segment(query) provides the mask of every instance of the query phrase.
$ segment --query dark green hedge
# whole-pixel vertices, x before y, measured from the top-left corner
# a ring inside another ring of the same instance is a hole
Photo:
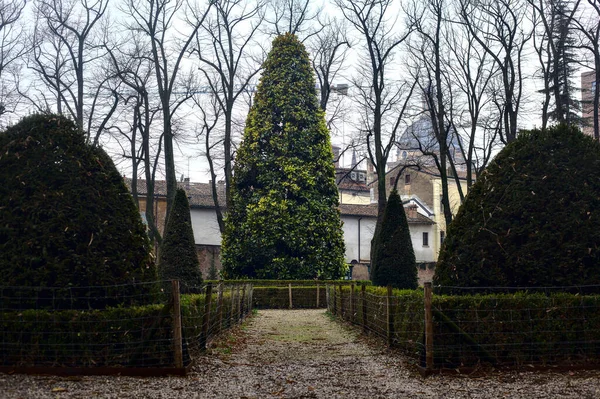
[[[172,321],[170,308],[162,304],[97,310],[60,310],[56,311],[40,310],[28,310],[0,313],[0,365],[86,367],[113,366],[134,367],[172,367],[174,362],[172,342]],[[184,363],[189,364],[191,353],[198,350],[205,305],[205,294],[181,295],[182,326],[184,345]],[[250,311],[246,304],[232,312],[232,290],[224,290],[221,326],[217,319],[218,294],[216,288],[212,295],[211,318],[208,338],[235,324]]]
[[[242,279],[236,280],[222,280],[226,284],[230,284],[249,283],[253,285],[253,287],[269,287],[288,286],[290,283],[293,286],[316,286],[316,284],[323,285],[327,284],[344,285],[356,284],[359,285],[371,285],[370,280],[316,280],[312,279],[306,280],[273,280],[251,279],[246,280]],[[219,280],[209,280],[205,281],[214,285],[219,284]]]
[[[600,195],[600,143],[585,135],[575,127],[557,126],[543,131],[535,130],[522,134],[499,153],[470,190],[457,215],[449,226],[434,276],[434,285],[465,287],[543,287],[591,285],[600,285]]]
[[[498,365],[553,364],[568,362],[600,362],[600,295],[581,295],[565,293],[518,293],[514,294],[474,295],[434,295],[432,301],[434,325],[434,354],[436,367],[450,367],[471,366],[481,363]],[[393,345],[403,350],[418,363],[424,362],[424,304],[423,291],[394,290],[392,302],[393,324]],[[384,338],[387,330],[386,299],[387,291],[383,288],[367,287],[367,330]],[[343,303],[336,286],[335,307],[332,301],[328,307],[348,321],[362,326],[362,317],[360,291],[355,291],[354,315],[350,311],[350,288],[342,287]],[[330,301],[334,298],[330,289]]]
[[[255,287],[253,290],[253,307],[260,309],[289,309],[289,287]],[[292,287],[292,303],[294,309],[307,308],[325,308],[327,304],[326,299],[326,289],[325,285],[320,285],[319,302],[317,306],[317,286],[310,287],[306,286],[296,287]]]
[[[4,286],[22,287],[96,287],[155,281],[157,277],[150,244],[138,210],[120,174],[104,150],[87,144],[83,133],[67,118],[56,115],[30,115],[0,134],[0,274]],[[129,285],[120,287],[120,303],[90,288],[84,296],[51,296],[47,302],[40,300],[35,306],[49,309],[83,307],[101,308],[121,305],[126,306],[139,305],[138,298],[152,292],[148,286]],[[66,289],[53,294],[69,293]]]

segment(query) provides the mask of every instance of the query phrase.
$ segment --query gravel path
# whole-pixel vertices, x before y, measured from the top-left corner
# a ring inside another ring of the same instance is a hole
[[[423,380],[412,367],[407,367],[403,358],[359,337],[355,331],[330,320],[323,310],[263,310],[242,328],[214,345],[207,354],[199,358],[193,371],[186,377],[143,378],[125,377],[87,377],[65,378],[50,376],[0,375],[0,398],[600,398],[600,371],[554,373],[495,372],[478,378],[454,376],[432,376]]]

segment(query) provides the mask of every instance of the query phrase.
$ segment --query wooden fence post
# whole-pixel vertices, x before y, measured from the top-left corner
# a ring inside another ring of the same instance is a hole
[[[433,368],[434,357],[433,350],[433,329],[432,306],[432,282],[424,282],[424,300],[425,322],[425,339],[426,361],[426,370],[432,370]]]
[[[220,281],[218,287],[218,296],[217,309],[218,331],[221,332],[222,330],[223,308],[223,281]]]
[[[367,331],[368,324],[367,315],[366,294],[366,285],[362,283],[361,287],[362,317],[362,323],[363,331],[366,335]]]
[[[241,318],[241,306],[240,287],[238,283],[236,286],[236,311],[237,309],[236,318],[236,324],[238,323]]]
[[[332,299],[333,305],[333,314],[336,315],[337,315],[337,302],[336,293],[336,289],[335,285],[331,286],[332,285],[328,286],[330,287],[329,289],[331,292],[331,287],[333,288],[333,301]]]
[[[288,286],[289,294],[289,309],[291,309],[293,308],[292,295],[292,285],[290,282]]]
[[[242,291],[240,299],[240,310],[241,308],[240,315],[240,322],[245,316],[247,311],[246,296],[246,284],[242,284]]]
[[[350,301],[350,319],[351,323],[354,323],[355,321],[355,313],[354,298],[355,284],[353,283],[351,284]]]
[[[234,323],[236,312],[236,304],[235,291],[236,285],[232,283],[231,288],[231,307],[230,312],[229,327],[231,327]]]
[[[206,350],[208,338],[210,322],[210,317],[212,301],[212,284],[208,283],[206,287],[205,300],[204,312],[203,317],[202,328],[202,332],[200,338],[200,346],[201,350]]]
[[[391,347],[393,342],[393,338],[394,332],[393,327],[393,320],[392,297],[392,286],[388,285],[387,288],[386,304],[387,310],[387,342],[389,347]]]
[[[343,299],[344,301],[343,295],[342,286],[340,283],[339,287],[340,305],[340,315],[342,318],[343,320],[344,316],[344,304]]]
[[[180,299],[180,295],[179,280],[172,280],[172,293],[173,307],[172,311],[173,317],[173,339],[174,355],[175,367],[179,368],[183,368],[183,353],[182,330],[181,310]]]
[[[316,308],[319,308],[320,306],[320,287],[318,283],[317,284],[316,301]]]

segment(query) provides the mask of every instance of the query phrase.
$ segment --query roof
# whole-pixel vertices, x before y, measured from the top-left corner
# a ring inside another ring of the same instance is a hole
[[[196,183],[178,182],[179,187],[185,189],[188,195],[191,208],[214,208],[214,204],[212,194],[211,184],[207,183]],[[377,218],[378,204],[361,205],[351,204],[339,204],[341,215],[348,216],[370,217]],[[417,218],[407,218],[409,224],[434,224],[435,222],[423,215],[417,213]],[[155,195],[159,197],[166,197],[166,181],[155,181]],[[145,180],[139,179],[137,181],[139,195],[145,195],[147,189]],[[219,200],[224,202],[225,196],[225,187],[223,183],[218,183],[217,187],[219,194]],[[127,187],[131,190],[131,186],[132,178],[124,178]]]
[[[370,190],[366,183],[366,178],[367,174],[366,170],[359,169],[353,168],[336,168],[335,172],[336,176],[336,183],[339,190],[355,191],[364,192],[369,192]],[[354,173],[357,178],[355,179],[352,178],[352,173]],[[360,177],[361,173],[364,178],[361,181]]]
[[[378,213],[378,205],[376,204],[365,205],[349,204],[341,204],[339,207],[342,216],[348,216],[369,217],[376,218]],[[435,224],[435,222],[426,216],[419,213],[416,214],[416,218],[409,217],[408,212],[405,211],[407,218],[408,224]]]
[[[202,183],[178,182],[178,187],[184,189],[188,195],[190,207],[203,208],[214,208],[214,201],[212,197],[212,188],[210,183]],[[155,181],[155,187],[154,192],[156,197],[166,197],[166,181],[161,180],[159,181]],[[138,179],[137,182],[137,189],[138,195],[145,195],[147,192],[146,180]],[[217,189],[219,200],[223,205],[225,196],[225,186],[221,181],[217,185]],[[132,179],[125,177],[124,180],[129,190],[131,190]]]

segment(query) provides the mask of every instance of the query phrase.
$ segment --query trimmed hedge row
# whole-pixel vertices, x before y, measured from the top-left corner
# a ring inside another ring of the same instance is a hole
[[[487,363],[495,365],[550,364],[580,361],[592,362],[600,360],[600,295],[581,295],[565,293],[519,293],[510,294],[466,295],[455,296],[445,295],[433,295],[432,302],[434,326],[434,353],[435,367],[449,367],[470,366],[480,363]],[[423,291],[393,290],[392,306],[393,324],[393,346],[400,348],[418,362],[423,362],[425,357],[424,338],[424,304]],[[386,288],[367,287],[367,329],[380,336],[386,337],[387,329]],[[359,325],[363,324],[360,291],[355,291],[353,309],[350,303],[350,288],[342,287],[342,301],[336,286],[335,302],[329,302],[329,309],[344,319]],[[334,299],[330,289],[329,299]]]
[[[251,283],[255,287],[274,287],[287,286],[291,283],[293,287],[298,286],[316,286],[316,283],[325,287],[325,284],[332,285],[347,285],[351,284],[364,285],[371,285],[371,281],[367,280],[316,280],[312,279],[306,280],[279,280],[257,279],[245,280],[206,280],[206,283],[211,283],[215,285],[221,282],[229,284]]]
[[[172,341],[172,316],[171,307],[164,304],[149,305],[98,310],[28,310],[0,313],[0,365],[28,366],[109,367],[117,366],[140,367],[172,367],[174,360]],[[184,364],[189,364],[191,351],[198,349],[206,298],[205,294],[181,295],[182,330],[184,346]],[[211,308],[211,322],[209,328],[209,337],[237,323],[238,317],[243,318],[250,310],[243,300],[242,308],[232,312],[232,295],[230,289],[223,292],[222,326],[218,325],[217,315],[218,293],[213,289]]]
[[[260,309],[289,309],[289,287],[255,287],[253,290],[253,307]],[[317,286],[311,287],[306,286],[296,287],[292,287],[292,300],[293,308],[298,309],[303,309],[326,308],[327,306],[325,285],[320,285],[319,290],[319,304],[317,304]]]

